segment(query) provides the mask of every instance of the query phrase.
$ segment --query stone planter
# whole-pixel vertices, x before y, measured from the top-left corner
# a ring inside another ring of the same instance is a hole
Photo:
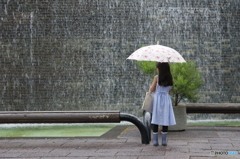
[[[187,126],[187,121],[186,106],[182,105],[177,105],[179,106],[173,106],[173,108],[175,116],[176,121],[176,125],[172,126],[169,126],[169,131],[185,131],[185,130]]]

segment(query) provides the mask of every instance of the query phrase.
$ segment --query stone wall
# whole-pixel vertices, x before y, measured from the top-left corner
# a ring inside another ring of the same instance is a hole
[[[22,0],[1,0],[0,23],[0,43],[1,83],[0,106],[1,110],[120,110],[124,112],[135,114],[141,113],[140,107],[146,91],[151,84],[151,80],[140,72],[133,61],[125,60],[129,55],[141,46],[159,43],[172,47],[180,52],[185,59],[195,61],[199,68],[205,83],[202,88],[200,102],[216,103],[227,102],[240,102],[239,70],[240,52],[240,17],[240,0],[234,0],[116,0],[38,0],[34,1]]]

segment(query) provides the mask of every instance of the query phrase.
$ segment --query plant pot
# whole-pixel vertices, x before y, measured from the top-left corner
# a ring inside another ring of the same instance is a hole
[[[172,126],[169,126],[169,129],[167,130],[172,131],[185,131],[185,130],[187,126],[187,121],[186,106],[182,105],[177,105],[179,106],[173,106],[174,113],[175,115],[176,125]]]

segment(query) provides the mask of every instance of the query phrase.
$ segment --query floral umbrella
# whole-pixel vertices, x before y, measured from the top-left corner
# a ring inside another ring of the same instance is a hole
[[[169,47],[164,46],[160,45],[150,45],[148,46],[147,46],[140,48],[131,54],[127,59],[135,60],[140,61],[151,61],[162,62],[166,62],[181,63],[186,62],[182,56],[175,50]]]

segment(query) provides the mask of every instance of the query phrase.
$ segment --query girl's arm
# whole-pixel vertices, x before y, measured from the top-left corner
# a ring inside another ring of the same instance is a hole
[[[149,89],[149,91],[154,92],[155,92],[156,86],[157,84],[157,80],[158,76],[155,76],[151,86]]]

